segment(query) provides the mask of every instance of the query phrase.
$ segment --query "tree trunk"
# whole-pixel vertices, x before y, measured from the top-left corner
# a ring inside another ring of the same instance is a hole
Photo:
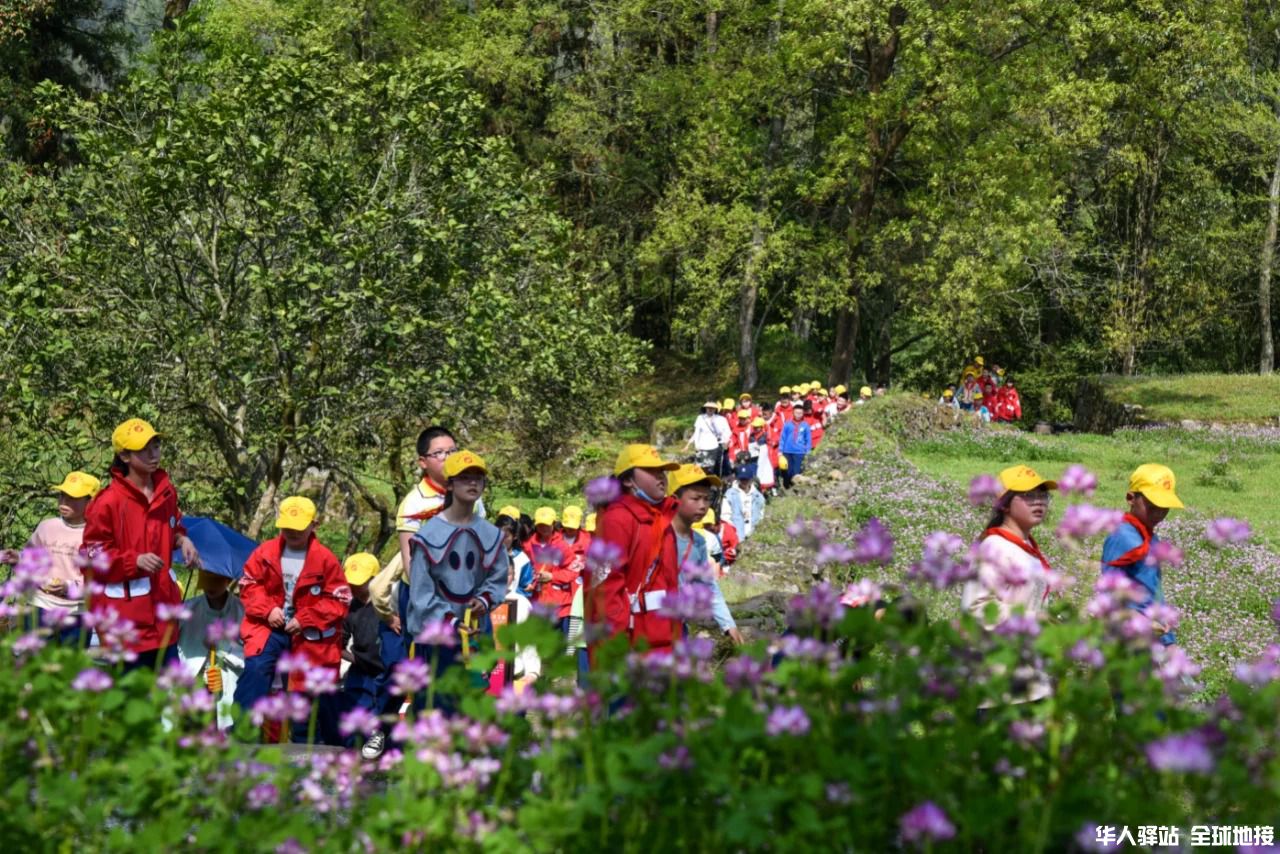
[[[739,346],[738,358],[740,383],[744,391],[753,391],[760,380],[755,349],[755,310],[759,292],[759,259],[763,249],[763,230],[759,221],[762,211],[757,210],[757,219],[753,226],[750,254],[744,274],[743,288],[740,297],[738,324]]]
[[[718,46],[718,11],[713,10],[706,13],[706,27],[707,51],[709,55],[715,54]]]
[[[828,385],[852,384],[852,370],[858,336],[859,316],[856,304],[852,306],[840,309],[836,317],[836,334],[831,367],[828,378]]]
[[[1271,374],[1274,368],[1274,350],[1271,315],[1271,276],[1277,236],[1277,227],[1280,216],[1280,153],[1278,153],[1269,187],[1267,226],[1261,253],[1259,281],[1258,301],[1261,338],[1260,373],[1264,375]]]
[[[180,17],[188,11],[190,4],[190,0],[167,0],[164,4],[164,11],[162,25],[165,30],[173,30],[176,26],[176,19]]]

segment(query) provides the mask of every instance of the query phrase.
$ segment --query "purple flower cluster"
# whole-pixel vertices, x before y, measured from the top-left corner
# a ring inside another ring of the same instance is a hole
[[[886,565],[892,562],[894,547],[894,541],[885,525],[879,519],[872,517],[855,536],[854,561],[865,564],[877,563]]]
[[[917,844],[932,841],[944,841],[955,837],[956,830],[944,811],[935,802],[926,800],[902,815],[899,819],[900,834],[904,842]]]
[[[724,681],[731,690],[749,690],[760,684],[768,670],[767,664],[747,655],[740,655],[726,661],[723,668]]]
[[[1244,521],[1228,517],[1221,517],[1210,522],[1205,531],[1205,538],[1216,547],[1221,548],[1247,542],[1252,535],[1251,527]]]
[[[379,729],[380,723],[378,716],[371,711],[363,707],[357,706],[343,714],[339,722],[339,731],[344,737],[359,734],[366,737],[371,735]]]
[[[403,659],[394,666],[391,679],[393,695],[405,697],[411,696],[425,689],[431,680],[431,673],[429,663],[419,658]]]
[[[618,566],[623,556],[622,549],[616,544],[597,538],[593,538],[584,557],[585,565],[590,572],[595,583],[599,585]]]
[[[659,615],[670,619],[685,622],[703,622],[711,619],[714,600],[714,590],[706,584],[697,583],[683,586],[674,591],[667,591],[657,611]]]
[[[104,659],[113,663],[130,662],[136,660],[137,654],[130,649],[130,645],[137,642],[138,636],[137,630],[132,622],[120,616],[114,608],[107,607],[86,613],[83,618],[83,624],[86,629],[96,631],[103,654]]]
[[[1147,744],[1145,751],[1150,765],[1156,770],[1177,773],[1197,773],[1206,774],[1212,772],[1215,762],[1206,736],[1199,730],[1171,735]]]
[[[46,550],[39,547],[29,547],[22,550],[9,579],[0,588],[0,598],[23,599],[41,590],[48,581],[52,568],[52,557]]]
[[[795,630],[821,629],[826,630],[837,624],[844,617],[845,607],[840,601],[840,597],[827,582],[822,582],[813,586],[806,594],[793,597],[788,604],[787,615],[788,624]]]
[[[772,737],[776,737],[784,734],[803,736],[809,732],[811,725],[809,718],[804,709],[798,705],[776,707],[770,711],[765,724],[765,732]]]
[[[592,480],[585,486],[584,493],[587,504],[592,507],[598,507],[609,504],[618,498],[621,493],[621,484],[617,479],[611,476],[603,476]]]
[[[967,494],[968,500],[974,507],[985,507],[993,505],[1003,494],[1005,490],[999,480],[989,474],[982,474],[972,479],[969,485]]]
[[[101,693],[111,688],[113,684],[111,676],[101,670],[94,668],[85,668],[72,681],[71,686],[72,690],[93,693]]]
[[[171,621],[184,622],[192,617],[192,611],[183,603],[179,602],[174,604],[162,603],[157,604],[155,609],[157,619],[162,622]]]
[[[457,628],[452,622],[445,620],[434,620],[426,623],[414,639],[415,643],[421,646],[441,646],[449,648],[458,647],[459,639]]]
[[[959,536],[936,530],[925,538],[922,556],[920,561],[911,565],[906,574],[907,579],[928,584],[939,590],[945,589],[968,580],[973,575],[971,557],[962,554],[966,548],[964,541]]]
[[[250,711],[250,718],[254,726],[261,726],[268,721],[285,723],[290,721],[299,723],[307,721],[310,715],[311,705],[307,698],[294,693],[284,692],[266,696],[258,700]]]
[[[864,578],[849,585],[841,596],[840,603],[847,607],[859,607],[874,604],[882,598],[883,594],[879,585],[872,581]]]
[[[1060,539],[1077,541],[1112,532],[1122,523],[1124,514],[1120,511],[1100,508],[1085,504],[1068,506],[1055,532]]]
[[[1059,490],[1065,495],[1077,494],[1085,498],[1092,498],[1098,486],[1097,477],[1084,466],[1077,464],[1071,464],[1057,480]]]

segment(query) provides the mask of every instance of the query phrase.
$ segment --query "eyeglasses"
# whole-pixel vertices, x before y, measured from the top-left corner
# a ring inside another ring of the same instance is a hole
[[[1037,490],[1031,492],[1019,493],[1016,497],[1020,498],[1029,504],[1047,504],[1051,502],[1051,494],[1045,490]]]
[[[444,459],[458,451],[457,446],[447,449],[442,449],[425,454],[424,456],[433,459]]]

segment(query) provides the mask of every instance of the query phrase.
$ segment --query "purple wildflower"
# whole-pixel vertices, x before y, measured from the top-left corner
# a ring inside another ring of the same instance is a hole
[[[1250,662],[1244,662],[1237,664],[1234,670],[1235,677],[1243,683],[1256,687],[1263,686],[1280,679],[1280,645],[1271,644],[1257,660]]]
[[[309,667],[302,672],[302,692],[312,697],[338,692],[338,669],[318,665]]]
[[[275,785],[269,782],[262,782],[250,789],[246,796],[246,802],[250,810],[259,811],[268,807],[273,807],[277,805],[279,798],[279,792]]]
[[[100,693],[112,688],[113,680],[109,674],[95,668],[88,668],[81,671],[72,682],[71,686],[73,690],[94,693]]]
[[[1171,735],[1150,743],[1146,747],[1146,754],[1149,762],[1155,770],[1177,773],[1211,773],[1215,764],[1204,734],[1196,730],[1186,733]]]
[[[42,589],[47,582],[52,568],[52,556],[42,547],[27,547],[22,550],[12,572],[10,579],[0,586],[0,598],[9,598],[20,599]]]
[[[853,793],[848,783],[844,782],[832,782],[825,785],[825,794],[826,800],[830,803],[838,805],[847,805],[853,802]]]
[[[864,578],[848,586],[840,598],[840,602],[847,607],[860,607],[874,604],[882,598],[881,588],[875,582]]]
[[[1213,520],[1207,527],[1204,535],[1212,544],[1219,548],[1246,542],[1252,535],[1250,527],[1246,522],[1228,517],[1224,517]]]
[[[1041,627],[1037,618],[1033,614],[1015,614],[1011,615],[997,625],[994,630],[997,634],[1007,637],[1015,637],[1024,635],[1031,638],[1037,637],[1040,633]]]
[[[15,656],[21,658],[35,653],[42,649],[45,645],[46,641],[38,632],[32,632],[19,636],[12,644],[12,650]]]
[[[585,486],[584,493],[587,504],[593,507],[597,507],[609,504],[618,498],[621,493],[621,486],[618,480],[611,476],[603,476],[592,480]]]
[[[431,679],[429,664],[424,660],[419,658],[403,659],[395,665],[392,675],[393,693],[398,696],[410,696],[426,688]]]
[[[1166,647],[1158,644],[1152,651],[1153,658],[1157,665],[1157,674],[1168,687],[1179,687],[1184,680],[1192,679],[1200,674],[1202,669],[1200,665],[1189,658],[1186,652],[1182,647],[1177,645]]]
[[[900,817],[899,822],[902,839],[906,842],[913,843],[948,840],[955,836],[955,828],[943,810],[932,801],[924,801]]]
[[[714,591],[709,585],[697,583],[687,585],[666,593],[657,611],[659,615],[673,620],[697,622],[711,620],[714,597]]]
[[[774,737],[784,734],[800,736],[807,734],[811,726],[809,718],[803,708],[797,704],[792,706],[778,706],[771,711],[766,721],[765,729],[767,734]]]
[[[874,563],[887,564],[892,561],[894,546],[894,541],[888,530],[879,519],[872,517],[855,536],[855,552],[854,559],[860,563]]]
[[[839,596],[825,581],[812,587],[807,594],[793,597],[788,604],[787,619],[790,626],[796,629],[814,628],[827,629],[839,622],[843,617],[845,608],[840,602]]]
[[[357,733],[368,737],[378,730],[380,723],[377,715],[363,707],[357,706],[342,715],[339,724],[339,732],[344,736],[350,736]]]
[[[1076,642],[1068,652],[1068,657],[1074,661],[1096,669],[1102,668],[1105,664],[1105,657],[1100,650],[1083,639]]]
[[[459,643],[458,631],[452,622],[444,620],[427,622],[414,639],[416,644],[423,646],[441,646],[451,648],[457,647]]]
[[[1149,565],[1177,567],[1183,566],[1184,558],[1183,550],[1166,541],[1161,540],[1152,545],[1145,561]]]
[[[275,854],[309,854],[308,849],[304,846],[294,837],[289,837],[274,848]]]
[[[1010,724],[1009,731],[1011,738],[1025,745],[1033,745],[1042,739],[1046,731],[1045,725],[1040,722],[1023,720],[1019,719],[1014,721]]]
[[[906,572],[908,579],[927,583],[940,590],[965,581],[972,575],[971,564],[957,561],[956,556],[965,550],[965,542],[954,534],[939,531],[929,534],[925,539],[921,561],[914,564]]]
[[[250,717],[254,726],[261,726],[265,721],[294,722],[304,722],[309,718],[311,709],[308,699],[297,694],[285,692],[269,695],[258,700],[250,710]]]
[[[157,678],[156,683],[159,688],[168,693],[173,693],[191,688],[195,681],[195,675],[189,670],[184,662],[180,660],[174,660],[166,666]]]
[[[1064,495],[1078,494],[1086,498],[1091,498],[1096,490],[1098,485],[1097,477],[1082,465],[1074,464],[1066,469],[1058,480],[1058,488]]]
[[[205,642],[207,646],[213,648],[225,641],[234,643],[240,639],[240,624],[237,620],[228,619],[215,621],[208,625],[205,632]]]
[[[715,570],[709,562],[703,562],[690,560],[684,562],[681,566],[679,576],[679,584],[683,585],[688,583],[711,584],[716,581]]]
[[[727,661],[724,665],[723,670],[725,683],[729,688],[737,690],[753,688],[761,682],[767,670],[765,663],[746,655],[740,655]]]
[[[975,507],[991,506],[1005,491],[1000,482],[994,476],[983,474],[971,479],[968,490],[968,500]]]
[[[843,543],[835,542],[825,542],[819,546],[815,559],[815,564],[820,567],[830,563],[845,564],[853,562],[856,557],[856,551]]]
[[[532,554],[534,565],[542,567],[558,567],[563,563],[564,557],[563,551],[557,547],[545,547],[547,548],[534,549]]]
[[[311,666],[311,662],[306,656],[300,652],[289,652],[280,656],[277,663],[277,673],[283,675],[288,675],[294,673],[305,673]]]
[[[1084,504],[1068,506],[1061,521],[1055,532],[1060,539],[1079,540],[1114,531],[1122,523],[1124,514],[1120,511],[1095,507],[1091,505]]]
[[[593,580],[599,585],[619,564],[623,556],[622,550],[618,545],[595,537],[589,545],[584,559],[587,569],[591,572]]]
[[[694,764],[687,747],[682,744],[657,756],[657,765],[664,770],[686,770],[692,768]]]
[[[181,602],[176,604],[160,603],[156,605],[156,616],[158,620],[162,622],[173,621],[183,622],[189,619],[192,615],[192,611]]]

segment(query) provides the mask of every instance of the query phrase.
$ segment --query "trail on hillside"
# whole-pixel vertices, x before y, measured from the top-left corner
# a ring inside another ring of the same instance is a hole
[[[900,450],[902,419],[875,412],[852,412],[831,429],[794,490],[768,504],[765,522],[742,548],[725,587],[739,622],[755,633],[780,631],[787,599],[823,579],[838,587],[862,577],[904,588],[907,568],[920,557],[924,537],[937,530],[974,540],[984,528],[988,511],[969,505],[966,484],[923,474]],[[1214,548],[1203,536],[1210,517],[1192,510],[1173,514],[1159,529],[1160,536],[1184,551],[1184,565],[1164,569],[1165,599],[1183,613],[1177,636],[1189,655],[1205,668],[1202,680],[1210,692],[1226,682],[1235,663],[1257,657],[1275,637],[1270,608],[1280,595],[1280,555],[1259,541],[1227,549]],[[877,518],[888,527],[896,543],[889,566],[827,565],[815,571],[815,554],[789,536],[786,529],[799,518],[821,521],[833,540],[849,543],[869,518]],[[1083,606],[1098,576],[1102,537],[1093,538],[1075,553],[1052,533],[1068,502],[1058,500],[1037,538],[1053,567],[1076,578],[1063,595]],[[927,607],[929,619],[945,619],[959,612],[959,590],[913,590]],[[909,438],[919,438],[949,430],[991,430],[929,421],[925,412]],[[917,408],[916,401],[891,400],[876,406]],[[1057,476],[1062,466],[1039,465],[1046,476]],[[1019,441],[1037,442],[1037,438],[1018,432]],[[984,441],[1000,441],[996,434]]]

